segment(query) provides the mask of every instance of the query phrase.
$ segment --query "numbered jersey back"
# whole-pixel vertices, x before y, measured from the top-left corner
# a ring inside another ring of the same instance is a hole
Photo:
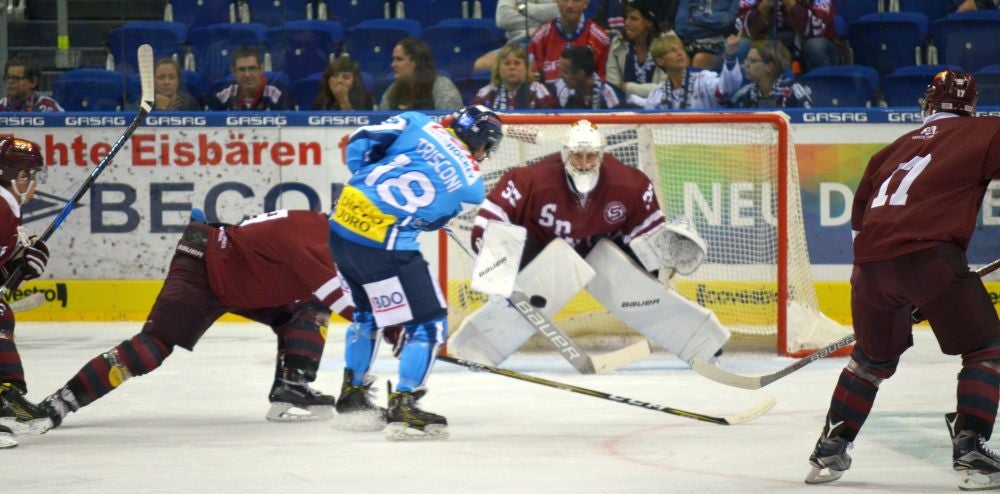
[[[855,262],[868,262],[890,258],[923,249],[942,242],[955,242],[966,248],[970,242],[986,189],[991,179],[1000,179],[1000,118],[990,117],[975,118],[943,116],[929,121],[922,127],[899,138],[872,158],[859,185],[853,207],[852,228],[860,231],[854,242]]]

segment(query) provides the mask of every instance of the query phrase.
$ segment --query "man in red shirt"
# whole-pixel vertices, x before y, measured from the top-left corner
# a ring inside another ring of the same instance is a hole
[[[922,127],[904,135],[871,158],[856,192],[852,213],[855,258],[852,276],[852,315],[857,341],[852,357],[837,382],[823,431],[809,460],[813,468],[805,482],[809,484],[837,480],[852,464],[847,452],[868,416],[880,383],[895,373],[900,357],[912,343],[910,311],[915,307],[928,319],[943,353],[963,356],[957,387],[957,411],[945,415],[953,443],[953,469],[966,473],[959,487],[966,490],[1000,488],[1000,457],[986,446],[994,425],[1000,393],[1000,319],[979,276],[969,270],[965,254],[990,180],[1000,179],[1000,117],[974,117],[978,91],[972,74],[945,70],[936,75],[926,90],[923,108],[925,119]]]
[[[558,17],[540,26],[532,35],[528,48],[529,58],[536,79],[546,84],[555,82],[560,78],[559,65],[561,55],[566,45],[590,46],[593,50],[596,70],[602,81],[605,77],[605,69],[610,48],[610,38],[603,28],[591,19],[586,18],[584,14],[590,0],[556,0],[560,13]]]
[[[61,388],[44,401],[54,426],[58,426],[66,415],[101,398],[131,377],[143,375],[159,367],[176,346],[191,350],[209,327],[223,314],[233,313],[270,326],[278,337],[276,373],[269,397],[272,406],[267,415],[267,420],[280,421],[318,420],[332,418],[335,399],[309,387],[315,379],[325,342],[326,327],[332,309],[348,320],[354,315],[349,293],[344,290],[328,246],[328,223],[325,215],[317,212],[279,210],[251,218],[238,225],[209,225],[200,214],[188,226],[178,244],[163,286],[140,333],[92,359]]]

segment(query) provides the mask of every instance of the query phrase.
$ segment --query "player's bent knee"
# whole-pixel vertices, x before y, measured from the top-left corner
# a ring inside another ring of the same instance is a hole
[[[108,380],[112,387],[117,387],[122,383],[132,377],[143,375],[159,367],[172,351],[173,346],[167,344],[155,336],[147,333],[140,333],[132,338],[123,342],[102,355],[108,367]]]
[[[963,365],[967,365],[975,363],[991,363],[994,367],[1000,364],[1000,336],[992,338],[983,348],[962,354],[962,359]]]
[[[448,325],[446,317],[438,317],[426,322],[406,324],[404,328],[407,334],[406,339],[407,343],[414,342],[428,343],[433,345],[446,341],[448,332]]]
[[[875,387],[878,387],[883,380],[888,379],[894,375],[899,362],[898,358],[887,360],[877,361],[872,359],[866,355],[856,346],[852,355],[851,360],[847,366],[847,370],[859,378],[869,382]]]

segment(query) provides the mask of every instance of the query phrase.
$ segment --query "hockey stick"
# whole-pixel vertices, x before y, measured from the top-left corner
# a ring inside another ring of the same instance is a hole
[[[109,150],[107,154],[96,167],[67,202],[62,210],[37,239],[44,242],[49,239],[54,232],[58,228],[88,190],[143,121],[152,108],[154,94],[153,65],[153,54],[151,45],[145,44],[138,48],[138,60],[141,84],[141,93],[140,108],[135,118]],[[20,284],[25,264],[21,263],[11,273],[0,289],[0,296]]]
[[[644,339],[621,349],[595,356],[589,355],[543,313],[538,308],[531,298],[516,288],[507,300],[511,305],[538,333],[542,334],[577,371],[583,374],[605,373],[618,368],[650,355],[651,351],[648,341]],[[448,235],[471,259],[476,257],[450,227],[444,225],[443,229]]]
[[[830,355],[834,352],[855,342],[855,336],[851,334],[840,339],[795,362],[788,366],[773,373],[759,376],[748,376],[732,373],[699,359],[695,359],[692,367],[699,374],[714,381],[731,386],[746,389],[759,389],[796,371],[807,365]],[[982,277],[1000,268],[1000,258],[973,272]],[[914,309],[910,316],[914,323],[918,323],[924,320],[917,309]]]
[[[32,294],[22,298],[11,301],[8,305],[14,313],[19,313],[34,309],[42,305],[46,302],[45,294],[42,292],[34,292]]]
[[[733,425],[748,422],[761,416],[775,406],[776,402],[774,398],[769,397],[751,409],[735,415],[722,417],[711,416],[628,398],[599,391],[554,381],[509,370],[494,367],[449,356],[438,356],[438,360],[465,367],[475,371],[483,371],[529,382],[619,403],[635,406],[646,409],[706,422],[722,425]]]

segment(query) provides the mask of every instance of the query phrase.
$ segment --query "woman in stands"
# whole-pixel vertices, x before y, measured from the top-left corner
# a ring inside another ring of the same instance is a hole
[[[391,67],[394,73],[395,81],[390,85],[382,96],[379,109],[391,111],[404,110],[457,110],[463,106],[460,92],[452,81],[446,77],[438,75],[432,54],[426,42],[412,37],[408,37],[401,40],[393,49]]]
[[[732,35],[726,40],[725,59],[720,73],[690,67],[690,59],[685,49],[684,43],[676,34],[670,33],[654,40],[651,47],[651,56],[665,75],[664,81],[652,89],[645,100],[644,109],[697,109],[716,108],[727,101],[742,85],[743,79],[735,53],[741,39]]]
[[[660,34],[657,16],[658,6],[656,0],[634,0],[624,7],[623,35],[613,37],[606,67],[606,78],[608,82],[619,87],[628,96],[634,95],[645,98],[651,90],[663,81],[665,75],[657,66],[650,49],[653,42]]]
[[[154,110],[167,111],[199,111],[203,109],[202,104],[193,96],[180,90],[180,68],[177,62],[171,58],[162,58],[156,62],[154,72]]]
[[[786,72],[790,65],[790,54],[780,42],[770,40],[750,50],[744,62],[745,76],[750,82],[738,90],[731,100],[731,106],[739,108],[793,108],[798,107],[811,108],[811,94],[809,89],[794,81]]]
[[[492,70],[491,83],[481,88],[469,103],[471,105],[483,105],[495,110],[532,109],[539,109],[558,108],[558,102],[541,82],[534,81],[532,73],[528,69],[529,65],[526,49],[518,43],[509,43],[500,49],[496,62]]]
[[[312,106],[312,110],[369,111],[374,108],[374,98],[365,87],[361,77],[359,65],[356,61],[346,56],[341,56],[332,61],[325,70],[321,78],[319,92]]]

